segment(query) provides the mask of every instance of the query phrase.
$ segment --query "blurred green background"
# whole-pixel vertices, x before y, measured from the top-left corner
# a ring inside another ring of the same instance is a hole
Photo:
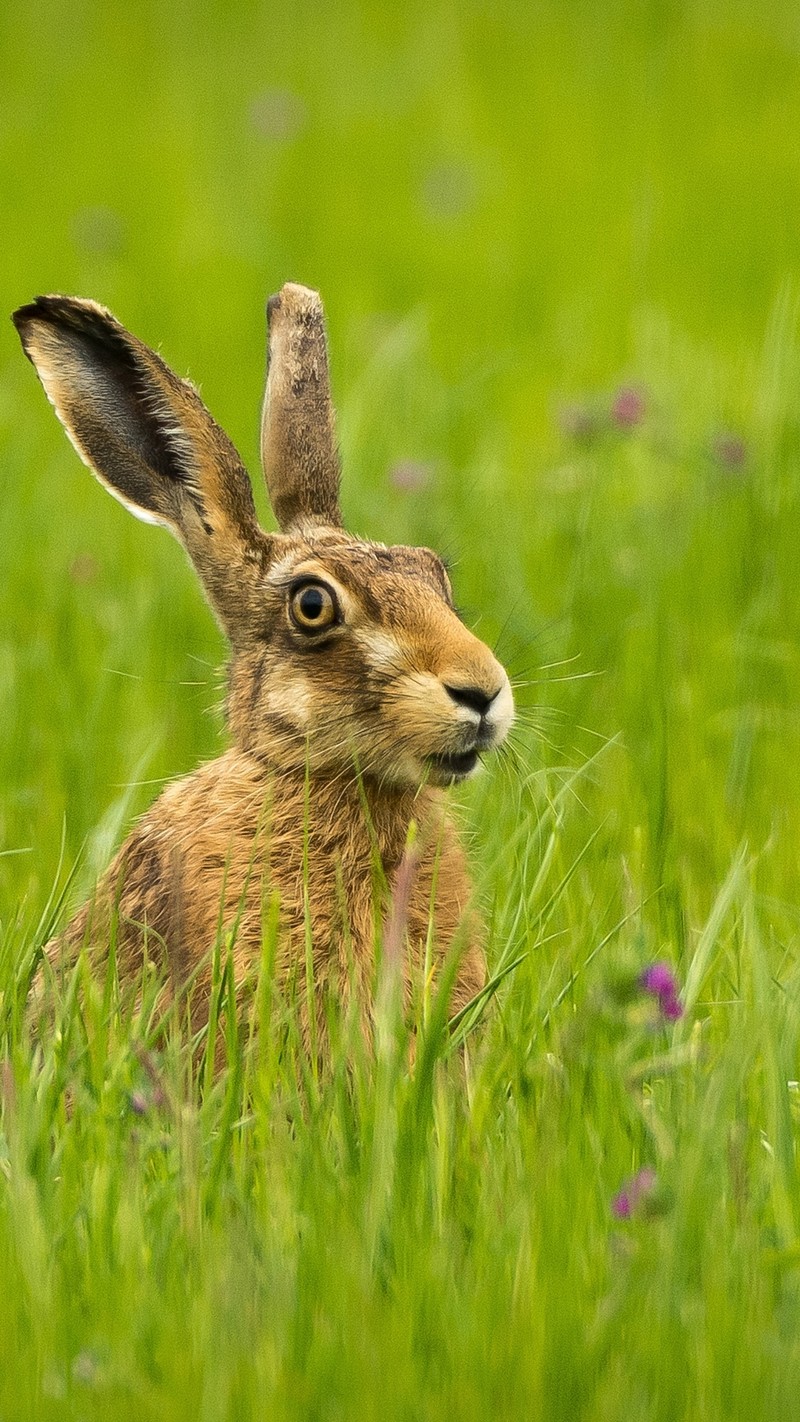
[[[375,537],[429,540],[454,558],[459,599],[525,682],[551,681],[519,694],[558,711],[533,759],[574,765],[603,738],[621,737],[602,768],[582,834],[600,819],[617,868],[627,857],[647,892],[666,886],[681,924],[692,892],[706,905],[741,838],[769,850],[770,888],[793,899],[798,818],[798,278],[800,19],[792,3],[691,0],[687,3],[324,3],[27,3],[0,16],[0,214],[5,308],[52,289],[96,297],[196,382],[257,476],[257,416],[264,377],[264,299],[288,278],[319,287],[326,303],[346,474],[344,505],[354,527]],[[65,822],[68,858],[90,834],[95,865],[158,781],[215,750],[221,644],[178,548],[116,507],[78,465],[6,323],[0,330],[0,438],[2,445],[0,632],[0,903],[47,891]],[[628,428],[608,416],[617,391],[632,386],[644,408]],[[600,675],[566,683],[553,679],[572,672]],[[574,657],[560,673],[535,670]]]
[[[67,443],[7,320],[0,324],[0,994],[4,1059],[0,1080],[0,1316],[0,1412],[37,1417],[172,1416],[286,1416],[527,1416],[676,1418],[790,1416],[800,1385],[798,1257],[800,705],[800,11],[793,0],[495,0],[137,3],[25,0],[0,11],[0,287],[6,312],[50,289],[95,297],[193,380],[250,465],[263,518],[271,519],[256,466],[268,294],[290,279],[320,288],[327,308],[349,525],[370,537],[428,542],[450,556],[459,605],[510,667],[522,713],[511,751],[464,791],[464,814],[489,925],[491,966],[520,959],[476,1043],[468,1090],[457,1072],[370,1074],[348,1095],[350,1062],[317,1098],[290,1073],[197,1094],[174,1054],[175,1107],[156,1102],[159,1078],[136,1033],[85,990],[38,1054],[23,1029],[24,953],[63,856],[65,873],[82,848],[78,896],[164,781],[220,748],[223,644],[180,549],[165,533],[137,523],[94,482]],[[614,978],[658,956],[677,965],[690,1013],[657,1033]],[[659,1176],[658,1212],[618,1228],[608,1204],[623,1178],[644,1163]]]

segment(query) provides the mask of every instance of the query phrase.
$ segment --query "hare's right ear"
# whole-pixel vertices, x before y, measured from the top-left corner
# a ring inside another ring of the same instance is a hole
[[[300,531],[318,526],[340,527],[339,493],[340,471],[329,382],[327,346],[322,303],[317,292],[289,282],[268,301],[268,374],[261,429],[262,463],[272,507],[282,531]]]
[[[212,604],[232,642],[246,641],[250,624],[249,593],[270,557],[270,539],[258,526],[249,478],[232,443],[212,418],[192,386],[178,378],[154,352],[126,331],[106,309],[92,302],[60,296],[44,296],[14,312],[13,318],[24,348],[76,450],[98,479],[138,517],[168,526],[182,541],[197,569]]]

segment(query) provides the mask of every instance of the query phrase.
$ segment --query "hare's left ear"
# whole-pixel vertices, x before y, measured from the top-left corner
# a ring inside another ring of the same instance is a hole
[[[234,644],[246,641],[252,624],[249,593],[269,559],[271,540],[258,526],[249,478],[232,443],[210,415],[192,386],[177,377],[153,351],[124,329],[106,309],[93,302],[60,296],[45,296],[13,313],[24,349],[36,369],[47,394],[78,453],[101,482],[138,517],[168,526],[184,544],[223,626]]]
[[[340,527],[339,494],[340,473],[329,381],[328,357],[322,304],[318,293],[289,282],[268,301],[269,342],[268,347],[268,375],[261,431],[261,454],[270,500],[279,525],[283,531],[301,531],[318,526]]]

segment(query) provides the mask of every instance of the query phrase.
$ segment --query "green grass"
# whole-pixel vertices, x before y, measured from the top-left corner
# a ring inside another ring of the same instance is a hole
[[[429,542],[450,554],[459,603],[516,676],[523,713],[513,749],[462,796],[496,972],[517,960],[461,1055],[432,1018],[413,1073],[387,997],[376,1061],[366,1062],[343,1026],[330,1078],[310,1079],[270,989],[269,972],[217,1078],[197,1077],[175,1032],[153,1044],[152,983],[139,1007],[81,970],[37,1042],[23,1007],[30,965],[62,887],[73,905],[164,778],[187,770],[219,748],[221,641],[178,546],[119,509],[79,466],[6,324],[0,328],[0,1055],[0,1418],[386,1418],[745,1419],[793,1416],[800,1387],[800,894],[800,265],[797,252],[800,72],[796,6],[719,0],[364,3],[24,2],[0,14],[0,222],[5,309],[53,288],[96,297],[194,379],[255,472],[266,296],[290,278],[320,287],[327,305],[350,525],[378,538]],[[629,983],[648,961],[667,957],[685,985],[686,1015],[675,1026],[655,1025]],[[643,1165],[656,1170],[656,1188],[629,1221],[613,1217],[614,1192]],[[645,416],[628,430],[607,418],[616,391],[628,384],[644,392]],[[404,493],[389,472],[412,460],[428,487]],[[741,439],[744,460],[726,456],[723,434]]]

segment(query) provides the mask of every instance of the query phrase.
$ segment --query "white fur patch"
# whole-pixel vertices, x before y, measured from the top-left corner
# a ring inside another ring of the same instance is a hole
[[[284,685],[270,685],[267,698],[267,709],[269,713],[279,716],[298,728],[305,728],[310,724],[313,699],[312,692],[305,678],[294,676],[288,676]]]
[[[360,649],[364,652],[372,668],[385,673],[396,673],[402,669],[405,662],[405,652],[400,643],[388,633],[372,628],[361,628],[356,631],[355,640]]]
[[[500,744],[505,738],[513,723],[515,714],[514,707],[513,695],[509,681],[506,676],[502,689],[492,703],[486,718],[487,724],[493,731],[495,735],[495,745]]]
[[[283,558],[272,564],[269,569],[269,581],[277,585],[281,584],[288,576],[294,572],[297,562],[297,556],[295,552],[290,552]]]

